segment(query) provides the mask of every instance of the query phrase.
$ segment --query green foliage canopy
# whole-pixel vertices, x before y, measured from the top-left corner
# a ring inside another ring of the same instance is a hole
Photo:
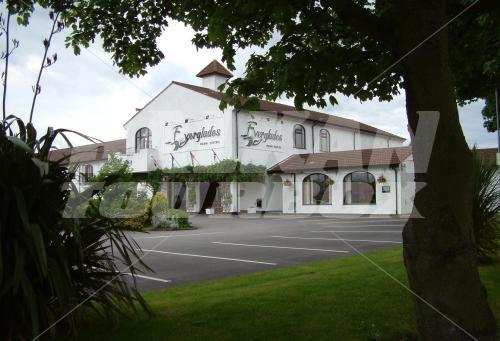
[[[491,94],[490,94],[485,97],[485,105],[482,110],[482,114],[484,121],[483,126],[490,132],[494,132],[497,130],[496,111],[496,105],[495,96]]]
[[[162,170],[162,178],[169,181],[190,182],[230,182],[235,181],[242,182],[261,181],[266,173],[266,167],[264,166],[249,164],[242,164],[238,161],[232,160],[222,160],[221,162],[206,166],[188,166]]]
[[[282,95],[295,98],[295,104],[299,109],[305,104],[323,106],[337,103],[335,94],[342,94],[364,100],[372,99],[389,100],[399,93],[402,82],[402,71],[397,64],[385,73],[406,51],[395,28],[405,16],[404,9],[399,2],[358,0],[286,1],[192,1],[180,0],[168,1],[146,0],[97,1],[11,0],[9,4],[13,13],[17,13],[19,22],[27,24],[35,3],[61,13],[61,17],[71,31],[65,42],[77,55],[82,47],[88,47],[97,37],[101,38],[105,50],[112,54],[113,59],[124,74],[135,76],[146,74],[146,67],[158,64],[165,57],[156,42],[171,19],[182,21],[191,26],[197,32],[193,42],[198,47],[220,47],[229,68],[234,70],[234,57],[237,50],[252,46],[267,47],[264,53],[250,56],[245,75],[232,81],[227,98],[232,99],[234,94],[266,97],[273,100]],[[454,17],[473,3],[473,0],[446,0],[445,4],[449,19],[454,21],[448,26],[450,41],[450,66],[453,71],[458,102],[462,104],[481,98],[487,98],[500,83],[500,2],[492,0],[480,0],[458,17]]]
[[[93,177],[88,180],[94,182],[101,182],[110,177],[111,175],[116,181],[125,182],[129,182],[133,181],[133,176],[131,168],[127,160],[120,159],[118,156],[113,153],[110,153],[108,159],[104,165],[100,168],[97,174]]]

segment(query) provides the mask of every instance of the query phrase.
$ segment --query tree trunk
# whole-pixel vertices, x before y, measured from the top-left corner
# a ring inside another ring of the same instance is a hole
[[[405,263],[411,288],[420,298],[415,297],[417,322],[420,337],[425,340],[495,340],[496,323],[487,301],[487,294],[479,279],[473,244],[472,219],[471,211],[472,167],[471,153],[467,145],[460,125],[454,92],[452,75],[448,65],[448,48],[447,31],[444,29],[408,56],[402,63],[408,120],[411,131],[416,134],[419,117],[417,111],[439,111],[438,125],[427,170],[415,175],[415,181],[426,184],[424,188],[418,191],[415,198],[414,214],[418,211],[423,218],[411,218],[405,226],[403,234]],[[407,0],[400,3],[402,7],[401,15],[396,26],[400,55],[409,51],[447,22],[444,0]],[[424,145],[433,139],[416,139],[412,136],[413,150],[416,169],[425,167]]]

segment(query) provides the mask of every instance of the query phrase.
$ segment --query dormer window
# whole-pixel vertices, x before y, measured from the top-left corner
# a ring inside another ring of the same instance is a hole
[[[136,132],[136,138],[135,143],[136,141],[135,147],[135,151],[137,152],[142,149],[147,149],[151,148],[151,137],[152,137],[150,129],[146,127],[143,127]]]
[[[306,148],[305,139],[305,128],[301,125],[298,124],[294,126],[294,133],[293,131],[294,139],[294,148],[300,149],[304,149]]]

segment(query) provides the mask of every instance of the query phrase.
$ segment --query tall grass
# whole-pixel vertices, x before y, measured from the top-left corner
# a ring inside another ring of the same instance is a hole
[[[473,190],[474,199],[473,204],[473,226],[477,256],[480,263],[487,263],[495,260],[500,249],[500,168],[495,164],[491,164],[482,158],[475,147],[473,150],[473,160],[474,166],[473,181],[474,185]]]

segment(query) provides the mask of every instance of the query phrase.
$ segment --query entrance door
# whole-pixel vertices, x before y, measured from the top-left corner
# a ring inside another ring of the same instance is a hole
[[[173,208],[185,210],[186,206],[186,183],[182,182],[174,182],[172,188],[172,198]]]
[[[221,211],[219,209],[220,203],[217,199],[217,190],[220,184],[216,183],[200,183],[200,200],[201,204],[199,213],[205,214],[207,208],[214,208],[217,214]]]

